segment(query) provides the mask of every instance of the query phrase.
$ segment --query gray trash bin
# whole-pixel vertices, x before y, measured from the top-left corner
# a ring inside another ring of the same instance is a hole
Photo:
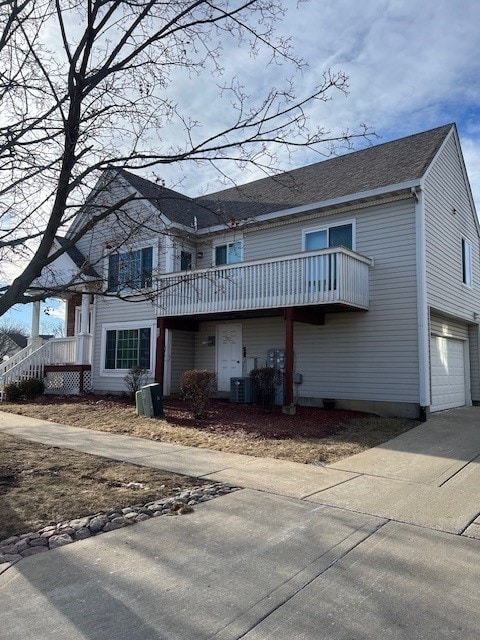
[[[161,393],[160,384],[156,383],[151,383],[153,384],[146,385],[141,388],[141,395],[142,403],[137,402],[137,407],[138,409],[140,404],[143,404],[143,415],[150,418],[157,417],[163,417],[163,398]]]

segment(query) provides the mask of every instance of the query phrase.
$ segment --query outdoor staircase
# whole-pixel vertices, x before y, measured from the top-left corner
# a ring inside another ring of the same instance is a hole
[[[40,341],[34,341],[22,350],[4,362],[0,363],[0,402],[4,401],[4,389],[9,384],[32,378],[44,379],[45,375],[45,368],[49,365],[68,365],[76,362],[77,342],[76,336],[67,338],[52,339],[46,342]]]
[[[44,375],[44,366],[48,361],[50,355],[49,342],[41,344],[33,342],[13,356],[0,364],[0,402],[4,400],[4,389],[9,384],[32,378],[38,378],[42,379]]]

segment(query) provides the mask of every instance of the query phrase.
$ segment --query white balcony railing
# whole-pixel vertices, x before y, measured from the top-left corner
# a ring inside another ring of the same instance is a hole
[[[372,260],[345,248],[341,247],[308,252],[266,260],[254,261],[188,272],[177,273],[160,277],[158,285],[157,310],[158,316],[176,316],[275,308],[293,306],[338,304],[360,309],[369,309],[369,283],[368,270],[373,264]]]
[[[50,351],[49,364],[71,364],[76,363],[77,351],[77,337],[68,337],[66,338],[56,338],[49,341]]]

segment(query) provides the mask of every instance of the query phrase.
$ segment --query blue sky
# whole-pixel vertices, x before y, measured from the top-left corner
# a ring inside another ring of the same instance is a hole
[[[467,168],[478,211],[480,211],[480,46],[479,42],[480,4],[479,0],[361,0],[315,0],[297,5],[293,0],[287,0],[288,11],[279,29],[285,35],[291,37],[297,54],[307,60],[308,66],[302,75],[295,75],[298,91],[306,90],[315,85],[324,69],[343,70],[349,77],[349,96],[333,95],[330,102],[313,104],[308,113],[311,120],[337,133],[345,128],[356,131],[360,123],[367,123],[378,134],[377,144],[451,122],[457,123]],[[204,77],[193,79],[184,74],[174,78],[170,93],[181,103],[188,103],[192,115],[202,120],[204,133],[217,126],[219,114],[214,99],[218,78]],[[259,95],[290,75],[291,70],[267,65],[265,60],[248,58],[237,46],[226,51],[225,60],[226,73],[241,76],[251,95]],[[183,167],[170,167],[157,172],[166,179],[167,186],[175,186],[183,176],[182,189],[191,196],[203,191],[219,188],[212,167],[202,166],[189,171]],[[278,159],[284,170],[323,159],[313,151],[304,150]],[[30,327],[30,309],[11,310],[2,320],[19,322]],[[44,330],[64,314],[60,303],[49,301],[51,316],[42,315]],[[258,172],[231,167],[231,177],[239,183],[262,177]]]

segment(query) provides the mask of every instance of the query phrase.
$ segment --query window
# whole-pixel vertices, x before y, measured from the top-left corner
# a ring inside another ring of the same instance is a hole
[[[215,264],[216,266],[228,264],[237,263],[242,261],[242,245],[241,241],[237,241],[221,245],[215,246]]]
[[[153,247],[148,247],[123,253],[115,253],[110,255],[108,261],[108,291],[120,291],[126,289],[141,289],[147,287],[151,287],[152,283],[153,251]]]
[[[472,247],[471,243],[464,239],[462,239],[462,269],[463,283],[469,287],[473,287],[472,262]]]
[[[191,252],[183,251],[182,249],[180,257],[180,270],[182,271],[191,270],[192,268],[192,254]]]
[[[353,223],[343,225],[332,226],[317,230],[309,231],[304,231],[304,251],[311,251],[342,246],[353,250]]]
[[[308,257],[305,272],[308,290],[312,293],[320,293],[336,290],[338,284],[337,275],[337,255],[334,253],[324,255]],[[303,238],[304,251],[312,251],[342,246],[353,250],[354,230],[354,222],[345,224],[328,226],[323,228],[303,232]]]
[[[151,328],[144,328],[127,329],[106,330],[105,370],[127,370],[134,366],[138,366],[150,369],[150,360]]]

